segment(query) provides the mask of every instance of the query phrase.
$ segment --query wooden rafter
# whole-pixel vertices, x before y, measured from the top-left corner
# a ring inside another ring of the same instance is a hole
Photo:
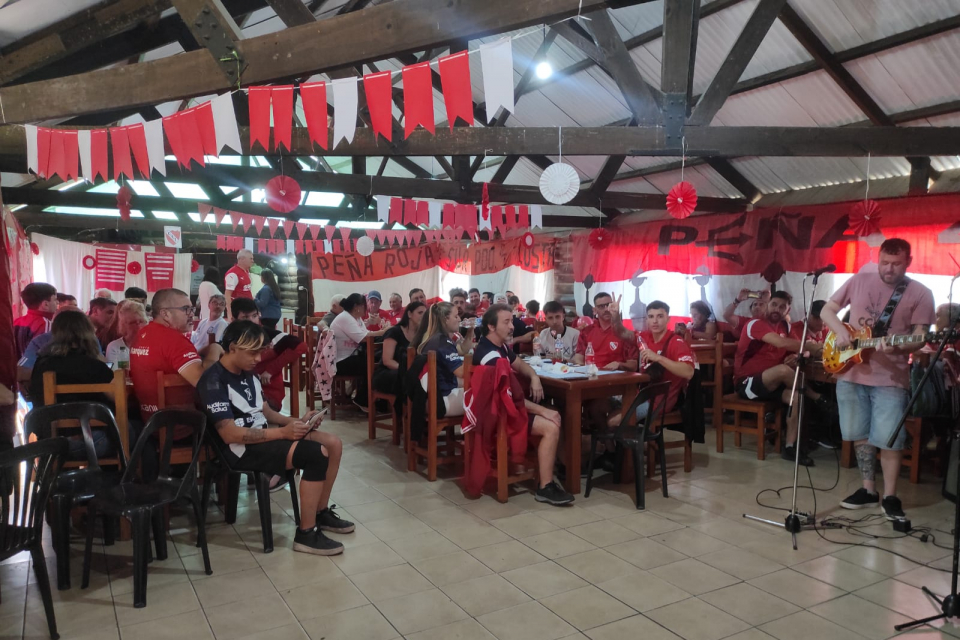
[[[664,95],[663,113],[664,125],[669,131],[677,125],[671,120],[682,114],[681,127],[687,116],[691,101],[692,85],[696,55],[696,48],[699,18],[699,0],[675,0],[664,4],[663,50],[661,60],[661,90]]]

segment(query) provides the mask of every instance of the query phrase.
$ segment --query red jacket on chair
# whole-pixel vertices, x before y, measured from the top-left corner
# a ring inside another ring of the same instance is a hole
[[[527,414],[524,401],[524,391],[507,358],[497,358],[492,365],[478,365],[473,368],[470,387],[465,394],[464,401],[465,413],[462,428],[464,434],[474,432],[474,445],[466,462],[465,485],[469,494],[476,495],[481,492],[490,470],[492,453],[496,450],[498,425],[501,415],[505,420],[511,462],[523,462],[527,447]]]

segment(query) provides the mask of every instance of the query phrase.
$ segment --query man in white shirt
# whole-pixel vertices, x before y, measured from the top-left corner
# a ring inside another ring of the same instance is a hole
[[[205,347],[209,344],[208,333],[215,333],[215,341],[219,342],[228,323],[223,316],[226,308],[226,303],[225,296],[221,294],[215,294],[210,297],[208,305],[209,313],[208,318],[200,321],[196,330],[192,333],[191,341],[198,350]]]
[[[543,310],[546,318],[547,326],[540,334],[539,338],[542,348],[549,357],[556,358],[556,338],[560,336],[563,343],[563,353],[560,357],[564,360],[571,360],[575,354],[580,333],[577,329],[564,325],[565,313],[562,305],[557,301],[550,301],[544,304]]]

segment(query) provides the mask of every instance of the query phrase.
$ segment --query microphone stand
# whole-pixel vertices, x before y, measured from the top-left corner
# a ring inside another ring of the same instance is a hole
[[[800,448],[802,437],[804,421],[805,391],[805,377],[804,367],[809,363],[809,358],[804,355],[804,348],[809,330],[809,313],[805,298],[804,307],[805,314],[803,328],[788,410],[788,419],[792,414],[794,410],[798,410],[798,421],[797,440],[795,444],[795,455],[792,506],[783,523],[743,513],[743,517],[749,519],[780,527],[791,533],[793,549],[797,550],[797,534],[806,525],[812,526],[816,524],[805,513],[803,520],[797,510],[797,492],[799,471]],[[814,273],[812,282],[811,303],[815,298],[820,273]],[[781,429],[779,423],[776,428]]]

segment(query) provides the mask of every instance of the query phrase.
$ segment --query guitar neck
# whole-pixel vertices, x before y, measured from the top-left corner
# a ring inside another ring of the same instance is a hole
[[[920,342],[926,342],[930,337],[925,334],[922,335],[912,334],[906,335],[890,336],[885,338],[888,345],[895,346]],[[857,341],[857,346],[862,349],[874,348],[880,345],[882,338],[871,338],[867,339],[861,339]]]

